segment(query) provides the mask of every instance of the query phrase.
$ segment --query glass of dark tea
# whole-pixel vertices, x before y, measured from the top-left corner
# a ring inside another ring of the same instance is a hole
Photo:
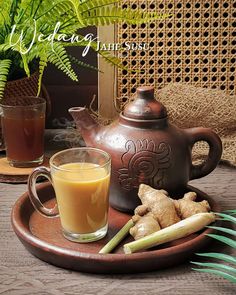
[[[6,150],[7,159],[10,165],[16,167],[33,167],[42,164],[44,156],[44,141],[45,119],[46,102],[43,98],[27,96],[24,97],[12,98],[5,101],[3,100],[0,105],[1,109],[1,118],[2,128]]]

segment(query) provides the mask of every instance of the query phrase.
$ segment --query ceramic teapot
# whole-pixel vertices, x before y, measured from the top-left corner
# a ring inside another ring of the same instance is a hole
[[[169,123],[166,108],[154,98],[154,88],[146,86],[137,88],[136,99],[125,106],[124,111],[119,114],[119,118],[111,124],[107,126],[100,126],[90,115],[86,108],[78,107],[69,108],[69,111],[75,121],[78,128],[87,146],[99,148],[106,151],[111,155],[112,163],[110,200],[111,206],[121,211],[128,212],[133,212],[134,208],[141,203],[137,194],[140,183],[144,183],[156,188],[161,188],[166,190],[173,195],[177,195],[186,188],[188,181],[194,179],[202,177],[210,173],[217,165],[221,157],[222,151],[222,144],[220,139],[217,134],[210,129],[201,127],[186,129],[181,129],[174,125]],[[199,141],[206,141],[209,145],[209,155],[205,162],[199,165],[193,165],[192,160],[191,153],[193,145]]]

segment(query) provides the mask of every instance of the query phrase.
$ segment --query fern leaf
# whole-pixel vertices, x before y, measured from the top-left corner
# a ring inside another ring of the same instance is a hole
[[[11,44],[10,46],[9,42],[1,44],[0,45],[0,52],[3,52],[9,50],[11,48]]]
[[[102,57],[107,63],[113,65],[114,67],[114,65],[122,69],[126,69],[126,68],[122,63],[122,61],[118,58],[110,54],[109,52],[105,51],[98,51],[98,54],[102,56]]]
[[[68,56],[71,62],[78,65],[80,67],[82,67],[97,71],[101,72],[98,68],[91,65],[80,60],[79,60],[76,58],[68,54]]]
[[[227,214],[221,213],[216,213],[217,215],[223,218],[223,220],[232,221],[230,222],[236,223],[236,217],[231,216]]]
[[[22,54],[21,55],[21,56],[23,64],[24,70],[28,78],[29,76],[30,78],[30,74],[29,65],[28,64],[26,55]]]
[[[11,21],[11,13],[12,5],[13,1],[0,0],[0,26],[4,26],[5,27],[6,25],[10,25]]]
[[[65,73],[74,81],[78,81],[77,75],[75,73],[71,66],[71,64],[65,49],[61,44],[56,43],[53,48],[50,52],[48,56],[48,61],[55,65],[56,67]]]
[[[84,25],[84,24],[80,9],[79,8],[79,1],[77,0],[66,0],[71,3],[74,9],[78,20],[81,24],[83,27]]]
[[[82,14],[83,13],[90,11],[91,9],[98,8],[105,6],[112,5],[113,3],[113,5],[122,1],[123,0],[86,0],[88,1],[83,1],[83,2],[79,4],[79,8]]]
[[[37,97],[40,93],[40,92],[42,84],[42,79],[44,72],[45,69],[47,65],[48,60],[47,51],[45,47],[43,47],[40,52],[39,55],[39,75],[38,84],[38,88]]]
[[[200,266],[213,268],[218,269],[236,274],[236,268],[234,268],[228,265],[217,263],[201,262],[190,262],[193,264]]]
[[[91,47],[91,49],[97,52],[98,52],[98,54],[102,56],[107,63],[111,64],[123,69],[126,69],[125,65],[124,67],[121,60],[117,57],[113,56],[110,52],[102,50],[97,50],[97,43],[94,41],[89,40],[85,40],[84,36],[80,35],[76,35],[74,36],[78,37],[78,42],[69,43],[65,43],[64,46],[78,46],[87,47],[85,46]]]
[[[236,236],[236,231],[228,228],[213,226],[208,226],[206,227],[210,228],[223,232],[227,233],[231,235]]]
[[[229,281],[236,283],[236,277],[229,273],[231,273],[236,274],[236,269],[234,266],[217,263],[207,262],[191,262],[199,266],[206,267],[208,268],[194,268],[192,269],[201,272],[209,273],[221,276]],[[211,258],[221,260],[228,263],[236,265],[236,258],[227,254],[214,252],[210,252],[208,253],[197,253],[196,255],[208,258]],[[219,241],[228,245],[233,248],[236,248],[236,241],[232,239],[222,235],[212,234],[207,234],[207,236],[211,237]],[[217,230],[234,236],[236,235],[236,231],[225,227],[209,226],[209,228],[212,228]],[[223,213],[215,213],[218,215],[224,219],[222,220],[227,220],[233,223],[235,222],[235,218],[227,214]],[[235,213],[236,210],[228,210],[228,213]]]
[[[236,214],[236,210],[225,210],[224,212],[229,214],[234,215]]]
[[[0,98],[4,97],[3,96],[4,91],[6,82],[7,82],[7,78],[8,74],[11,64],[11,60],[7,59],[3,60],[0,60]]]
[[[37,20],[43,17],[45,17],[49,20],[47,21],[52,21],[53,19],[54,24],[59,20],[58,18],[63,15],[64,16],[70,12],[70,16],[74,14],[72,13],[71,15],[71,13],[73,9],[70,3],[64,0],[57,0],[59,1],[54,1],[48,5],[49,4],[48,1],[42,1],[42,3],[37,11],[35,19]]]
[[[113,6],[112,7],[108,6],[102,6],[102,7],[91,9],[86,12],[82,12],[83,22],[86,26],[91,25],[99,26],[108,25],[112,24],[118,21],[119,22],[124,22],[124,21],[129,24],[139,24],[161,19],[171,16],[168,14],[158,14],[154,12],[134,11],[130,9],[124,9],[119,7]]]
[[[213,234],[207,234],[207,236],[211,237],[230,246],[234,248],[236,248],[236,241],[233,240],[224,236]]]
[[[227,254],[211,252],[207,253],[196,253],[196,255],[204,257],[213,258],[225,261],[226,262],[232,263],[236,264],[236,258]]]
[[[195,268],[191,268],[194,270],[205,273],[209,273],[221,276],[222,277],[233,283],[236,283],[236,277],[227,273],[225,273],[225,272],[213,269],[204,269],[198,268],[200,269]]]
[[[19,4],[16,8],[15,16],[13,17],[15,25],[16,24],[17,24],[21,21],[27,19],[30,17],[30,13],[33,5],[32,0],[21,0]]]
[[[27,55],[24,53],[28,51],[27,50],[25,46],[24,40],[21,40],[21,38],[19,34],[16,33],[12,34],[11,43],[10,40],[10,35],[7,39],[7,45],[8,43],[13,51],[17,51],[21,56],[23,64],[24,69],[26,74],[29,78],[30,75],[30,72],[28,64]]]

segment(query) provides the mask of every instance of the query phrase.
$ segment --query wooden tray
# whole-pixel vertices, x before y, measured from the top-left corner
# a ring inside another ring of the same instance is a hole
[[[0,169],[1,173],[0,174],[0,182],[7,183],[27,183],[28,178],[29,174],[38,166],[35,167],[29,168],[17,168],[10,165],[9,164],[6,157],[2,157],[4,158],[0,158]],[[43,164],[42,162],[41,166],[49,166],[49,159],[47,158],[45,158]]]
[[[203,247],[207,245],[210,240],[205,234],[214,232],[212,229],[207,229],[183,239],[180,239],[174,242],[163,245],[151,250],[127,255],[123,254],[122,245],[131,239],[131,237],[126,238],[117,248],[113,254],[98,254],[98,252],[108,240],[110,240],[119,229],[127,222],[130,217],[128,214],[122,213],[110,208],[109,215],[109,228],[107,236],[100,241],[84,244],[73,243],[67,240],[62,236],[59,218],[45,218],[35,211],[29,200],[27,191],[17,201],[13,207],[11,216],[13,229],[20,240],[27,249],[34,255],[42,260],[57,266],[70,269],[84,272],[101,273],[133,273],[151,271],[172,266],[183,262],[189,259],[191,255]],[[49,207],[55,205],[55,196],[52,187],[48,182],[38,185],[37,190],[41,200]],[[197,192],[198,196],[198,200],[207,199],[211,206],[212,210],[219,211],[218,205],[208,196],[202,192],[192,187],[188,189]]]

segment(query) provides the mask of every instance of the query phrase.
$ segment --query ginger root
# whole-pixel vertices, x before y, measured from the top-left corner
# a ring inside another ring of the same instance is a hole
[[[177,200],[173,200],[176,210],[181,219],[184,219],[189,217],[195,214],[200,213],[208,212],[210,211],[210,207],[209,203],[205,200],[204,200],[200,202],[195,202],[197,195],[195,192],[187,192],[182,199]]]
[[[164,190],[157,190],[145,184],[141,184],[139,188],[138,195],[143,205],[138,206],[135,210],[135,214],[132,219],[135,225],[130,229],[130,233],[134,238],[136,240],[144,237],[159,230],[170,226],[178,222],[183,219],[187,218],[198,213],[204,213],[210,211],[209,203],[205,200],[201,202],[194,202],[197,196],[195,192],[189,192],[185,194],[183,198],[178,200],[174,200],[168,196],[168,192]]]
[[[152,214],[149,213],[143,216],[137,215],[133,215],[132,219],[135,225],[130,230],[130,234],[137,240],[146,236],[150,234],[160,230],[161,228],[159,224],[154,218]]]
[[[143,184],[141,184],[139,188],[138,195],[143,205],[147,207],[149,212],[152,212],[153,216],[159,223],[162,229],[173,224],[179,221],[180,221],[180,219],[177,214],[176,211],[175,206],[172,200],[172,199],[167,196],[168,194],[166,191],[162,190],[158,190],[154,189],[147,185]]]

